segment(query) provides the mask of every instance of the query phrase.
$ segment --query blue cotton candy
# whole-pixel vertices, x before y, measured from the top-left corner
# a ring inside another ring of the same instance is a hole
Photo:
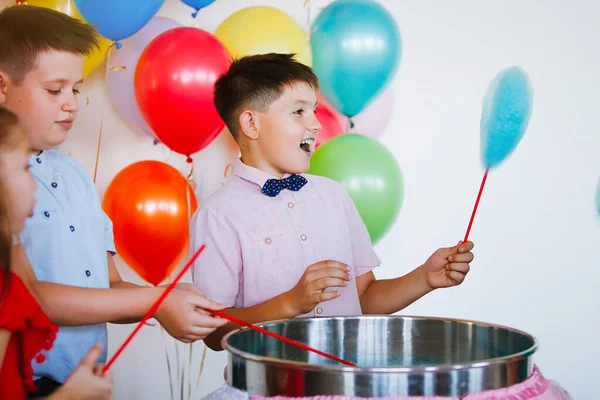
[[[480,125],[482,162],[486,168],[492,168],[497,166],[505,160],[514,150],[522,138],[528,126],[531,117],[533,104],[533,93],[530,79],[527,73],[520,67],[510,67],[500,72],[490,84],[484,99]]]

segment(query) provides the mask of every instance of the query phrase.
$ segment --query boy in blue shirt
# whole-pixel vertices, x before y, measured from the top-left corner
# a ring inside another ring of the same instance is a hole
[[[79,88],[81,84],[84,56],[98,46],[98,35],[94,28],[57,11],[38,7],[20,5],[7,8],[0,12],[0,105],[14,112],[19,118],[32,147],[31,170],[38,183],[36,208],[22,235],[22,246],[15,246],[15,263],[12,270],[18,273],[53,321],[62,326],[52,349],[43,364],[34,364],[38,392],[31,397],[49,395],[60,385],[96,343],[103,344],[104,353],[99,361],[106,361],[107,334],[106,322],[129,323],[139,321],[161,294],[164,288],[146,288],[122,281],[113,261],[115,250],[111,222],[103,211],[91,177],[75,160],[53,149],[64,142],[77,116]],[[223,309],[220,305],[209,300],[193,285],[183,285],[168,296],[154,316],[172,336],[184,342],[200,340],[226,322],[200,309]]]

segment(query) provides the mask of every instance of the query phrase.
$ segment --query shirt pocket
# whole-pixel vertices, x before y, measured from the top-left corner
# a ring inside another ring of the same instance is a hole
[[[250,233],[251,259],[244,259],[244,272],[246,282],[252,290],[262,294],[268,299],[292,288],[297,282],[304,271],[301,267],[302,261],[297,259],[298,253],[293,253],[293,236],[286,232],[277,230]]]
[[[285,256],[288,251],[287,249],[288,245],[287,241],[289,240],[288,236],[284,231],[274,231],[255,232],[250,234],[250,242],[252,250],[253,258],[261,269],[265,270],[283,263],[285,260]]]

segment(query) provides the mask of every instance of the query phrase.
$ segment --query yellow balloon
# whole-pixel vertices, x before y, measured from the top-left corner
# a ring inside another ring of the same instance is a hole
[[[47,8],[61,12],[81,21],[86,22],[85,20],[78,11],[72,0],[27,0],[18,2],[18,4],[25,4]],[[85,57],[83,72],[83,76],[86,76],[97,68],[101,64],[105,61],[108,50],[112,43],[110,40],[100,36],[100,48],[99,50],[95,48],[92,53]]]
[[[110,40],[100,36],[100,49],[94,48],[92,53],[85,57],[83,72],[83,76],[87,76],[88,74],[92,72],[100,65],[105,61],[109,49],[112,43]]]
[[[296,60],[308,66],[312,66],[312,53],[307,34],[290,16],[278,9],[267,6],[252,6],[238,11],[232,14],[222,22],[216,30],[215,35],[229,51],[234,58],[249,55],[269,53],[296,53]]]

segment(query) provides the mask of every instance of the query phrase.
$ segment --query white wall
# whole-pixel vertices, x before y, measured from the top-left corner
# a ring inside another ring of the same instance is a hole
[[[531,2],[517,1],[414,1],[380,0],[398,20],[403,40],[402,63],[393,85],[396,97],[394,118],[381,140],[396,154],[405,178],[405,199],[401,213],[391,232],[375,247],[384,264],[375,272],[379,279],[398,276],[421,264],[436,248],[455,244],[464,234],[483,171],[479,162],[479,121],[482,97],[490,80],[502,68],[517,63],[530,73],[535,91],[534,113],[529,129],[515,154],[489,177],[471,236],[476,245],[472,271],[462,287],[434,292],[402,313],[476,319],[528,330],[540,340],[541,347],[535,358],[545,376],[558,380],[577,399],[593,399],[600,349],[596,335],[600,327],[597,287],[599,280],[600,221],[594,209],[594,193],[600,169],[600,138],[598,117],[600,82],[600,28],[597,24],[600,5],[592,0]],[[165,160],[187,174],[184,158],[152,145],[144,135],[132,131],[109,104],[101,111],[107,99],[103,91],[103,66],[86,81],[84,95],[90,99],[64,148],[93,173],[100,120],[104,121],[97,185],[102,195],[114,174],[130,163],[145,159]],[[145,327],[115,365],[115,399],[170,399],[164,344],[159,327]],[[213,32],[221,21],[236,10],[252,5],[272,5],[283,9],[305,27],[307,14],[302,0],[218,0],[192,21],[188,8],[176,0],[168,0],[159,14]],[[224,135],[194,160],[201,199],[221,184],[223,168],[237,152],[228,137]],[[220,387],[227,354],[209,351],[200,383],[192,399]],[[109,326],[111,353],[131,330],[132,326]],[[193,347],[192,381],[196,384],[203,347],[200,342]],[[330,0],[312,0],[313,17]],[[122,274],[136,283],[143,283],[120,262]],[[171,362],[176,362],[173,340],[168,340]],[[182,360],[189,352],[189,347],[179,346]]]

